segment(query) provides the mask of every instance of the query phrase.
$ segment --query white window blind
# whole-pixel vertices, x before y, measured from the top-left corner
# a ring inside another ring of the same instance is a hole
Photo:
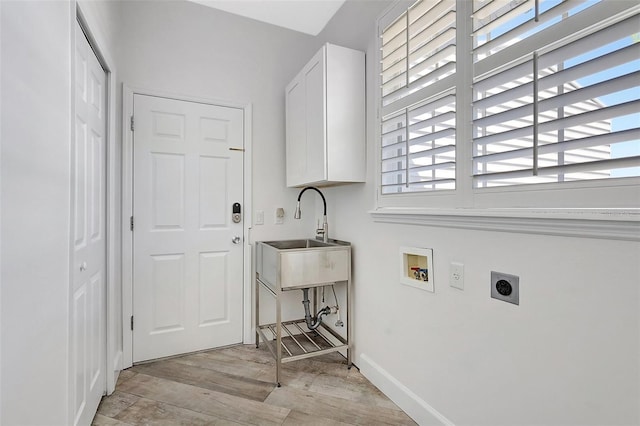
[[[382,93],[383,105],[387,105],[448,76],[455,72],[455,41],[456,37],[455,26],[455,0],[421,1],[417,2],[382,32]]]
[[[455,189],[455,92],[450,92],[384,118],[382,122],[382,190],[383,194],[441,189]]]
[[[381,31],[381,48],[382,150],[381,181],[383,194],[455,188],[455,94],[452,89],[455,85],[453,78],[456,71],[456,0],[427,1],[420,0],[415,3],[389,25]]]
[[[623,11],[631,6],[632,2],[560,1],[474,1],[473,28],[474,32],[473,133],[473,171],[474,187],[484,187],[640,176],[640,26],[640,19],[637,12],[614,22],[602,22],[602,16],[611,16],[612,8]]]

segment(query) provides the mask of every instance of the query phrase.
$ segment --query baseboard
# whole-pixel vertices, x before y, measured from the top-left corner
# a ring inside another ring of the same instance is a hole
[[[454,424],[413,392],[367,356],[366,354],[361,354],[359,366],[362,374],[396,404],[415,421],[420,425],[454,426]]]

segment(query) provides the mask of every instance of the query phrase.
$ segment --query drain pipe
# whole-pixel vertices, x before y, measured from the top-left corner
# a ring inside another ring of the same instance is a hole
[[[303,302],[305,313],[305,319],[307,327],[311,330],[318,328],[322,321],[322,317],[330,313],[331,308],[327,306],[319,310],[316,317],[315,322],[310,312],[309,288],[303,288]]]

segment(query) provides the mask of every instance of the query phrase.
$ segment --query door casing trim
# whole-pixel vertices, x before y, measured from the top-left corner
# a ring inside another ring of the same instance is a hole
[[[130,326],[130,320],[133,314],[133,234],[130,230],[129,223],[130,218],[133,214],[133,132],[130,127],[130,118],[133,114],[134,94],[167,98],[181,101],[194,102],[239,109],[243,110],[243,135],[244,139],[243,174],[243,269],[243,343],[253,343],[255,339],[252,318],[252,282],[251,278],[252,252],[250,242],[250,231],[252,227],[252,183],[252,104],[200,97],[153,89],[129,86],[125,83],[122,88],[123,99],[122,118],[122,276],[122,329],[123,343],[122,368],[127,368],[133,366],[133,333]]]

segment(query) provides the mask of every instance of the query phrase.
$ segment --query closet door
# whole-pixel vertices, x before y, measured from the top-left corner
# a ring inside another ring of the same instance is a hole
[[[72,157],[72,243],[73,247],[72,258],[71,345],[72,393],[74,424],[85,425],[91,423],[105,389],[105,355],[106,337],[105,312],[106,276],[106,193],[106,75],[78,23],[76,23],[76,41],[75,64],[76,68],[75,107],[75,138]]]

